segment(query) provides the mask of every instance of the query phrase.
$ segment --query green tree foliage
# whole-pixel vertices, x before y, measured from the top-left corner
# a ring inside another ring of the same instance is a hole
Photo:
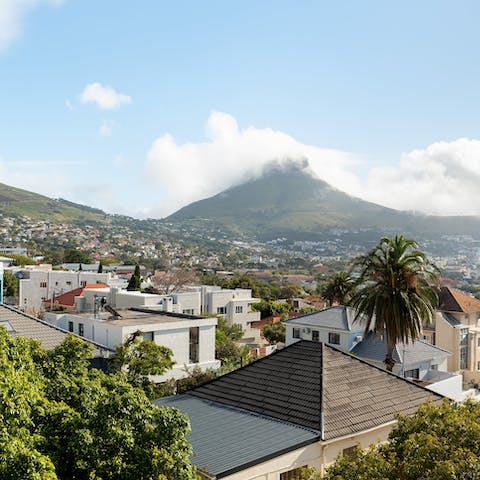
[[[357,310],[357,319],[366,319],[366,332],[372,327],[375,334],[386,334],[387,350],[384,362],[388,370],[392,370],[395,362],[392,355],[394,347],[399,340],[405,343],[419,338],[423,321],[431,323],[438,300],[436,290],[432,284],[438,280],[438,270],[429,260],[423,252],[419,251],[417,243],[402,236],[391,238],[384,237],[368,254],[360,256],[354,264],[359,270],[359,279],[360,287],[353,295],[349,304]]]
[[[64,255],[63,261],[66,263],[82,263],[87,264],[91,263],[91,259],[90,257],[86,252],[72,248],[70,248],[65,250]]]
[[[215,348],[216,352],[216,358],[220,360],[223,364],[235,365],[240,362],[241,355],[242,355],[240,347],[235,343],[243,337],[243,329],[238,325],[229,325],[226,319],[219,315],[216,330]]]
[[[36,263],[34,260],[29,257],[22,255],[8,255],[6,256],[13,259],[13,265],[16,266],[20,266],[22,267],[26,265],[35,265]]]
[[[130,278],[127,288],[128,291],[140,291],[141,289],[141,277],[140,268],[138,264],[136,264],[135,267],[134,273]]]
[[[290,310],[290,306],[287,302],[281,303],[270,300],[263,300],[260,302],[252,305],[252,310],[261,312],[261,318],[264,318],[272,316],[279,316],[286,313]]]
[[[390,434],[390,443],[377,447],[373,446],[365,452],[357,448],[351,456],[338,458],[335,464],[327,470],[326,480],[382,480],[386,479],[419,480],[444,480],[457,479],[472,480],[480,478],[480,404],[470,401],[456,406],[446,400],[441,406],[427,404],[420,406],[415,415],[411,417],[399,416],[397,425]]]
[[[3,423],[0,432],[0,478],[15,480],[68,480],[72,479],[95,480],[147,480],[168,479],[193,480],[196,473],[189,460],[190,447],[184,436],[189,432],[188,419],[175,409],[157,408],[148,400],[142,389],[131,386],[123,372],[108,375],[95,369],[87,370],[92,348],[80,339],[72,336],[53,350],[46,352],[35,342],[21,338],[12,339],[4,328],[0,328],[0,417]]]
[[[285,343],[285,330],[286,328],[284,322],[276,322],[278,323],[273,323],[265,325],[263,329],[262,336],[271,344],[276,344],[280,342]]]
[[[111,362],[111,366],[114,371],[124,370],[129,382],[135,385],[146,386],[150,385],[149,375],[162,375],[174,366],[175,362],[172,360],[173,354],[172,350],[167,347],[158,345],[155,342],[143,340],[142,332],[138,331],[130,336],[123,344],[116,347],[116,353]]]
[[[350,299],[355,290],[356,282],[350,275],[348,272],[341,271],[334,274],[323,284],[321,286],[319,290],[321,295],[327,302],[330,307],[335,304],[340,305],[348,305]]]
[[[300,297],[305,294],[302,287],[298,284],[294,283],[286,283],[280,287],[280,294],[281,298],[288,299],[297,298],[295,297]]]
[[[4,296],[11,297],[17,297],[18,295],[18,281],[16,277],[10,272],[8,271],[4,271],[3,275],[4,287]]]

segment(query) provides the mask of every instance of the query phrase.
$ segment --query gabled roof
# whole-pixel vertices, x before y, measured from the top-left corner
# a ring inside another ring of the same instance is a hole
[[[297,317],[287,321],[286,323],[292,323],[312,327],[322,327],[350,331],[354,329],[364,329],[363,324],[359,321],[354,323],[355,316],[355,312],[351,309],[345,306],[335,306],[326,309]]]
[[[429,361],[437,361],[437,359],[443,359],[452,354],[445,350],[421,340],[417,340],[414,342],[410,341],[407,345],[401,342],[397,343],[393,352],[393,357],[396,362],[408,365]],[[359,357],[370,361],[381,362],[384,360],[387,347],[386,338],[379,335],[375,335],[369,332],[369,335],[361,342],[356,345],[350,352]]]
[[[188,394],[195,397],[242,409],[320,432],[325,440],[359,432],[394,420],[396,411],[412,415],[419,404],[433,397],[434,401],[440,401],[441,397],[399,377],[367,363],[328,345],[317,342],[299,341],[271,355],[192,390]]]
[[[0,305],[0,322],[9,322],[3,325],[7,327],[8,333],[13,337],[24,337],[40,341],[42,347],[48,350],[53,348],[63,342],[67,336],[71,333],[47,323],[42,320],[26,314],[12,307],[4,305]],[[93,345],[94,349],[94,356],[101,356],[101,352],[108,352],[112,351],[110,348],[84,338],[78,337]]]
[[[475,313],[480,311],[480,300],[479,300],[456,289],[449,287],[441,287],[439,294],[439,305],[438,310],[450,312]]]

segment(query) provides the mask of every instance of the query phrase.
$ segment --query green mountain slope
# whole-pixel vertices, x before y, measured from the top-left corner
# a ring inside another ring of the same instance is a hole
[[[103,220],[106,214],[101,210],[77,204],[61,199],[58,200],[0,183],[0,213],[9,216],[26,216],[34,220],[47,220],[60,223],[99,222]]]
[[[176,212],[166,219],[169,222],[194,222],[197,227],[203,221],[217,224],[232,232],[247,232],[259,238],[274,238],[281,235],[294,236],[324,231],[335,227],[348,229],[373,228],[415,234],[419,233],[432,235],[443,234],[471,234],[480,238],[480,217],[439,217],[413,214],[384,207],[350,196],[332,187],[322,180],[313,177],[301,167],[292,167],[287,169],[272,168],[259,178],[229,189],[212,197],[192,203]]]

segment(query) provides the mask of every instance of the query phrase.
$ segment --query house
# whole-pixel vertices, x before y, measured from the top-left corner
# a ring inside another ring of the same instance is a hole
[[[428,400],[436,404],[442,401],[441,396],[411,382],[367,363],[325,343],[301,340],[251,364],[207,383],[184,394],[155,400],[155,405],[179,408],[190,417],[192,431],[188,438],[193,448],[193,462],[206,478],[232,480],[286,480],[298,478],[299,469],[305,466],[312,466],[322,471],[341,454],[348,454],[357,444],[366,449],[370,444],[385,441],[395,421],[395,414],[412,415],[420,404]]]
[[[184,291],[166,295],[145,293],[137,291],[129,291],[113,287],[105,289],[103,285],[96,288],[92,286],[81,291],[75,304],[77,311],[92,311],[95,298],[104,297],[108,304],[115,308],[123,308],[134,307],[155,309],[167,312],[197,316],[204,315],[216,316],[220,315],[224,317],[230,325],[241,325],[243,330],[245,338],[260,336],[260,330],[253,327],[252,323],[260,320],[260,312],[252,311],[252,304],[259,303],[259,299],[252,297],[251,289],[226,289],[216,286],[191,286]]]
[[[448,360],[448,371],[462,374],[466,383],[480,384],[480,300],[451,287],[441,287],[439,294],[439,306],[432,325],[423,325],[423,331],[424,339],[437,346],[452,352],[452,356]]]
[[[12,337],[23,337],[38,340],[44,349],[52,349],[62,343],[71,332],[59,327],[51,325],[47,322],[33,316],[27,314],[13,307],[5,305],[0,305],[0,326],[4,326]],[[94,357],[91,363],[92,367],[103,368],[107,359],[114,353],[112,349],[98,342],[84,339],[93,346],[93,353]]]
[[[68,271],[47,269],[33,267],[17,269],[13,272],[19,280],[19,300],[18,307],[29,312],[39,312],[43,307],[43,302],[53,297],[72,290],[83,287],[88,284],[103,283],[101,284],[109,283],[111,276],[109,273],[96,273],[80,271],[76,272],[72,271]]]
[[[286,345],[301,340],[311,340],[337,346],[344,350],[349,351],[358,343],[362,341],[364,335],[365,327],[361,321],[355,322],[355,311],[349,307],[343,306],[335,306],[312,313],[293,318],[285,322],[286,326]]]
[[[350,351],[357,356],[376,365],[380,368],[386,368],[383,362],[387,348],[385,337],[375,336],[370,332],[365,339],[365,324],[361,320],[355,321],[355,310],[345,306],[336,306],[286,321],[286,346],[302,339],[327,343],[346,351]],[[448,373],[448,359],[452,356],[450,352],[424,341],[417,340],[406,344],[398,342],[394,350],[393,355],[396,362],[393,372],[408,378],[423,381],[428,388],[448,397],[457,400],[463,399],[461,376]]]
[[[101,301],[93,313],[46,312],[44,316],[46,321],[51,324],[90,340],[102,343],[112,349],[121,344],[134,333],[141,332],[144,339],[153,341],[159,345],[169,347],[173,352],[174,367],[163,376],[151,377],[154,381],[161,382],[171,378],[181,378],[188,374],[187,370],[198,367],[204,370],[211,368],[215,369],[220,367],[220,361],[215,359],[215,331],[217,323],[217,318],[180,314],[145,308],[132,308],[115,310],[111,306],[103,310]]]

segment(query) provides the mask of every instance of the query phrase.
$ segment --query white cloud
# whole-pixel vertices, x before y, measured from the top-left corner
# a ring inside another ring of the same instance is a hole
[[[5,49],[22,31],[22,21],[25,15],[33,8],[43,3],[53,5],[58,5],[63,2],[60,0],[0,0],[0,51]]]
[[[419,149],[402,155],[398,163],[385,167],[372,168],[361,160],[360,156],[350,153],[301,143],[286,133],[265,128],[239,128],[235,118],[225,113],[212,112],[208,120],[206,130],[208,141],[201,143],[191,143],[177,144],[173,136],[167,134],[155,140],[148,154],[146,166],[149,180],[160,186],[164,193],[160,208],[151,214],[166,215],[189,203],[218,193],[248,178],[260,175],[266,164],[274,160],[284,163],[289,159],[306,158],[315,174],[333,186],[349,194],[389,207],[440,215],[480,215],[480,140],[462,138],[451,142],[437,142],[424,149]],[[361,162],[365,174],[361,177],[355,173],[355,169]]]
[[[110,121],[103,121],[99,128],[99,134],[104,137],[107,137],[112,135],[114,124],[114,122]]]
[[[337,150],[302,144],[286,133],[266,128],[261,129],[253,127],[240,129],[234,117],[225,113],[211,112],[206,127],[208,141],[201,143],[193,143],[177,144],[174,138],[168,134],[155,140],[148,154],[147,163],[147,174],[150,180],[161,186],[165,193],[160,210],[152,213],[159,215],[165,215],[193,201],[213,195],[250,177],[260,175],[265,165],[273,161],[283,162],[287,160],[307,158],[313,171],[332,185],[346,189],[358,181],[348,168],[359,162],[350,154]]]
[[[462,138],[451,142],[436,142],[424,149],[418,149],[402,155],[398,166],[371,169],[366,183],[351,192],[371,201],[395,208],[419,211],[432,214],[443,215],[480,215],[480,197],[479,193],[480,179],[480,140]]]
[[[95,103],[100,109],[115,109],[119,107],[123,104],[128,104],[132,101],[131,97],[125,94],[119,93],[113,88],[109,86],[104,86],[97,82],[95,83],[87,84],[80,96],[80,101],[83,103]]]

